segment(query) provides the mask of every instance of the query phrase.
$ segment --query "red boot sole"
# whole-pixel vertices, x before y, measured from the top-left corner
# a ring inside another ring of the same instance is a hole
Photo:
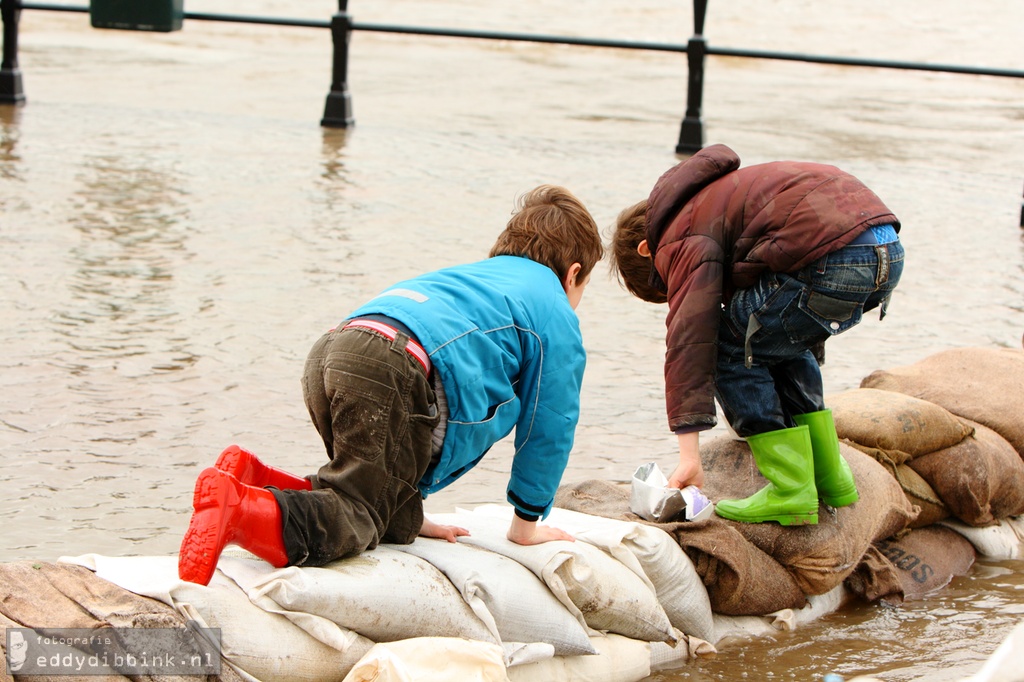
[[[215,468],[231,475],[246,484],[262,487],[257,480],[258,476],[253,465],[251,454],[243,450],[238,445],[230,445],[222,452],[215,463]]]
[[[229,481],[225,481],[222,473],[214,469],[205,469],[196,480],[193,498],[194,511],[180,548],[178,566],[179,579],[207,586],[212,578],[220,555],[229,540],[229,508],[239,502],[237,492]]]

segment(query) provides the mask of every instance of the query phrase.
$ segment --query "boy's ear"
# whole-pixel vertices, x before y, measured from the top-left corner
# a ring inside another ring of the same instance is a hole
[[[582,268],[582,265],[578,262],[571,265],[568,269],[563,284],[563,288],[567,291],[571,287],[576,285],[578,275]]]
[[[651,253],[646,238],[637,245],[637,249],[638,254],[645,258],[651,258]]]

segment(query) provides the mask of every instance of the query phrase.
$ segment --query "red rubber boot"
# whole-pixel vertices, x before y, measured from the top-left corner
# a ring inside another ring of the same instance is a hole
[[[281,489],[311,490],[312,486],[309,480],[267,465],[263,463],[251,452],[236,445],[229,445],[220,455],[215,465],[216,469],[230,474],[243,483],[261,488],[271,486]]]
[[[273,494],[266,489],[245,485],[230,475],[212,468],[206,468],[199,476],[196,482],[193,502],[194,512],[182,542],[178,562],[179,577],[183,580],[208,586],[213,575],[220,555],[227,544],[236,544],[277,567],[287,566],[288,560],[283,542],[281,513]]]

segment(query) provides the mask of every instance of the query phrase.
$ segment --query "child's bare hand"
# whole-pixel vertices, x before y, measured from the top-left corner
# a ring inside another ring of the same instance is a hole
[[[419,532],[419,536],[432,538],[443,539],[455,543],[458,536],[470,536],[469,530],[457,526],[437,524],[425,517]]]
[[[523,520],[515,515],[506,538],[519,545],[535,545],[553,541],[567,541],[574,542],[575,538],[567,532],[557,528]]]
[[[668,478],[668,487],[681,488],[691,484],[701,488],[704,484],[704,473],[699,452],[699,432],[678,435],[679,453],[678,464]]]

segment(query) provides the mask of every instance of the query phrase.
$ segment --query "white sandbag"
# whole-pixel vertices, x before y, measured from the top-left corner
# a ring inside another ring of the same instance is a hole
[[[578,539],[600,548],[632,570],[649,583],[672,625],[685,633],[709,641],[714,638],[712,609],[707,591],[689,558],[675,540],[663,530],[654,526],[593,515],[562,508],[554,507],[545,522],[568,532]],[[474,508],[471,513],[489,515],[509,521],[513,512],[511,507],[491,504]]]
[[[527,643],[515,642],[503,642],[504,660],[506,667],[531,663],[552,658],[554,654],[554,648],[552,644],[541,642],[531,642]]]
[[[739,638],[762,637],[778,631],[791,631],[802,625],[816,620],[839,609],[849,596],[846,588],[841,584],[824,594],[808,596],[808,604],[800,609],[785,609],[763,616],[731,616],[715,614],[715,631],[718,638],[713,644],[719,647],[730,639]]]
[[[509,682],[553,682],[560,681],[585,682],[637,682],[651,676],[651,644],[614,634],[592,636],[592,643],[598,654],[589,656],[559,657],[531,664],[507,668]]]
[[[961,534],[974,546],[980,556],[997,560],[1019,559],[1024,555],[1024,516],[1003,519],[994,525],[982,527],[972,526],[955,519],[945,519],[937,523],[949,528]]]
[[[238,671],[258,680],[290,679],[297,680],[342,680],[349,670],[374,645],[370,640],[332,624],[334,635],[331,639],[339,648],[329,646],[295,625],[283,616],[265,611],[252,603],[238,585],[217,570],[208,587],[182,581],[177,576],[177,558],[173,556],[149,557],[105,557],[97,555],[84,555],[80,557],[62,557],[61,562],[85,566],[102,578],[132,592],[158,600],[171,606],[185,618],[197,621],[201,627],[220,628],[222,659]],[[225,557],[222,562],[247,561]]]
[[[423,637],[375,645],[351,670],[343,682],[508,682],[501,647],[494,644],[455,638]]]
[[[554,541],[532,546],[517,545],[506,539],[508,522],[491,516],[460,510],[453,514],[431,515],[434,521],[465,527],[471,534],[458,539],[463,542],[507,556],[531,570],[572,613],[581,615],[589,627],[644,641],[674,641],[673,627],[649,584],[628,568],[599,549],[585,542]]]
[[[223,575],[215,575],[209,587],[191,584],[175,593],[175,609],[188,619],[198,621],[203,627],[220,628],[222,659],[258,680],[298,680],[321,681],[340,680],[373,645],[373,641],[351,632],[352,643],[342,652],[316,639],[283,616],[265,611],[252,604],[241,590]]]
[[[552,645],[554,656],[595,654],[584,623],[558,601],[544,583],[525,567],[503,555],[463,543],[452,543],[439,539],[419,538],[410,545],[385,545],[390,549],[411,554],[425,560],[443,572],[459,591],[466,602],[494,635],[496,640],[503,642],[545,642]]]
[[[497,640],[466,603],[456,588],[437,568],[415,556],[379,546],[373,550],[320,567],[292,567],[277,569],[265,574],[244,574],[222,564],[221,569],[247,591],[250,600],[260,605],[262,599],[270,599],[282,609],[283,613],[303,628],[309,615],[326,619],[379,643],[430,636],[460,637],[498,644]]]
[[[702,639],[685,634],[679,631],[676,646],[661,642],[650,642],[650,665],[652,673],[670,670],[677,670],[698,657],[715,655],[717,651],[714,645]]]
[[[673,626],[685,633],[707,641],[714,639],[714,621],[709,596],[692,562],[672,536],[657,527],[591,515],[555,507],[547,519],[550,523],[569,532],[578,538],[603,549],[628,566],[630,557],[634,558],[654,588],[656,596]]]

